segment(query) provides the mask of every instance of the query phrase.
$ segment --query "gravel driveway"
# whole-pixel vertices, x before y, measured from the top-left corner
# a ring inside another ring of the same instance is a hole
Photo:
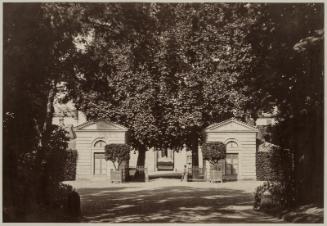
[[[123,223],[148,223],[152,222],[161,223],[282,223],[283,221],[260,212],[254,211],[252,207],[253,203],[253,195],[255,188],[261,183],[254,181],[244,181],[213,184],[205,182],[182,182],[175,180],[158,180],[146,183],[109,184],[107,181],[79,181],[67,182],[75,187],[81,196],[82,216],[82,222],[100,222]]]

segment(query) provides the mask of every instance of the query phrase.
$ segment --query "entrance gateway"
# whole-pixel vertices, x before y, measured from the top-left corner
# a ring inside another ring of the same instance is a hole
[[[255,127],[251,126],[232,118],[228,120],[208,126],[204,131],[206,135],[206,142],[215,142],[219,141],[225,143],[227,151],[225,170],[226,179],[234,180],[251,179],[256,180],[255,158],[256,154],[256,136],[258,131]],[[88,178],[96,176],[110,176],[110,170],[115,168],[110,161],[105,161],[104,156],[104,145],[112,143],[126,143],[126,136],[127,128],[117,124],[104,120],[92,122],[87,122],[73,128],[76,136],[77,163],[76,170],[77,178]],[[184,148],[178,152],[170,149],[157,151],[152,148],[146,152],[145,161],[145,166],[149,174],[165,172],[183,173],[185,165],[190,169],[191,163],[191,152]],[[208,161],[204,161],[202,155],[201,147],[199,147],[199,168],[204,168],[210,171],[210,165]],[[137,151],[132,150],[130,154],[129,168],[136,168],[137,157],[138,155]]]

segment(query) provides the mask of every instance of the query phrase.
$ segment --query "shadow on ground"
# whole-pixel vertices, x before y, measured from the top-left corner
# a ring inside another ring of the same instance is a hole
[[[307,204],[309,205],[304,205],[299,207],[295,209],[289,210],[281,214],[281,217],[285,220],[289,222],[296,223],[323,223],[324,219],[324,211],[322,207],[318,207],[317,205],[313,204]]]
[[[85,188],[77,189],[81,196],[83,220],[81,221],[88,222],[137,223],[148,223],[152,222],[163,223],[248,223],[277,223],[283,221],[260,212],[254,211],[252,207],[253,201],[253,193],[245,192],[243,190],[211,187],[207,188],[203,188],[187,186],[171,186],[148,188],[131,187]]]

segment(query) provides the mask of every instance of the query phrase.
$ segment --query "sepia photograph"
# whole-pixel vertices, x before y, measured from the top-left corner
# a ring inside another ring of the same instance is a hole
[[[244,2],[77,2],[8,2],[2,3],[2,223],[176,223],[199,224],[208,223],[221,224],[234,223],[249,224],[258,223],[283,224],[324,223],[324,81],[324,3],[318,1],[302,3]]]

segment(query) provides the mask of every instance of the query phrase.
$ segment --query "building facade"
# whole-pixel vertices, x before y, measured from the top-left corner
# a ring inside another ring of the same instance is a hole
[[[254,127],[232,118],[231,119],[218,123],[208,126],[205,130],[206,138],[206,142],[223,142],[226,146],[226,158],[225,173],[229,178],[237,180],[256,180],[256,143],[258,130]],[[207,164],[206,168],[209,169],[209,163],[205,163]]]
[[[86,122],[72,128],[74,136],[72,140],[73,144],[69,146],[77,151],[76,179],[103,177],[110,177],[110,170],[115,168],[110,161],[105,160],[104,148],[106,144],[115,143],[122,144],[126,143],[126,134],[128,130],[126,127],[104,120],[92,122]],[[233,118],[223,122],[211,125],[205,129],[206,138],[206,142],[215,142],[217,141],[225,143],[227,149],[225,174],[236,180],[249,179],[256,179],[256,170],[255,166],[257,129]],[[180,150],[174,150],[170,149],[162,150],[157,150],[152,148],[147,151],[145,157],[145,167],[150,175],[157,175],[171,173],[182,174],[185,168],[191,168],[192,164],[192,158],[191,153],[186,147]],[[130,160],[128,163],[128,168],[136,168],[138,153],[135,149],[130,152]],[[199,160],[198,164],[200,168],[210,169],[210,165],[207,161],[203,160],[201,146],[199,146],[198,151]]]
[[[102,120],[91,122],[86,121],[84,114],[74,109],[72,104],[69,108],[65,107],[57,108],[53,120],[53,124],[60,125],[69,130],[71,139],[68,147],[77,151],[77,156],[76,179],[110,176],[110,170],[114,168],[113,163],[104,159],[104,148],[106,144],[115,143],[126,143],[126,136],[128,129],[123,126],[108,121]],[[222,142],[226,144],[227,152],[225,170],[225,174],[236,180],[256,179],[256,160],[258,129],[241,121],[231,118],[231,119],[218,123],[213,124],[204,129],[205,142]],[[186,168],[191,168],[192,164],[192,157],[191,152],[185,147],[180,150],[164,149],[166,150],[159,150],[151,148],[146,152],[145,159],[145,168],[147,168],[149,174],[157,175],[171,173],[182,173]],[[128,168],[136,168],[138,153],[135,149],[130,152],[130,160],[128,163]],[[209,163],[203,160],[201,146],[198,149],[199,168],[210,169]],[[258,119],[259,126],[263,119]]]

